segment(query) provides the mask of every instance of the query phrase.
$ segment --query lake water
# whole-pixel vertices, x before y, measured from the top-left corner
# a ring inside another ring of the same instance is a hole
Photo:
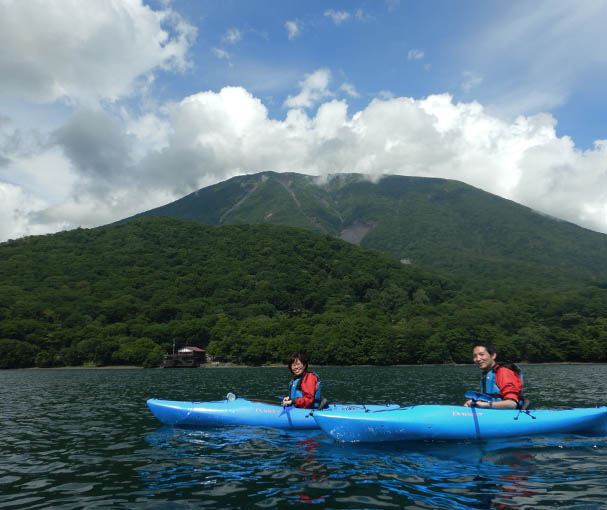
[[[321,508],[371,509],[566,508],[581,510],[607,508],[607,438],[576,436],[482,443],[430,443],[371,445],[335,443],[320,431],[291,432],[250,427],[196,430],[161,427],[148,410],[145,402],[150,396],[178,400],[219,400],[230,391],[244,397],[274,399],[285,393],[290,378],[287,368],[203,368],[199,369],[103,370],[0,370],[0,508],[15,509],[137,508],[141,509],[238,508],[290,508],[316,504]],[[478,387],[478,370],[474,366],[441,367],[316,367],[323,381],[324,394],[333,402],[414,404],[419,403],[451,404],[463,402],[464,391]],[[526,390],[535,407],[592,407],[606,404],[607,365],[538,366],[524,366]]]

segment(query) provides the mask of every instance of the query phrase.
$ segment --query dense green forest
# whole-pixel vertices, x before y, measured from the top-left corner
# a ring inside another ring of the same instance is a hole
[[[281,362],[294,350],[308,351],[315,364],[401,364],[470,362],[470,343],[477,338],[497,344],[501,357],[532,362],[559,361],[607,361],[607,289],[602,284],[580,283],[565,288],[528,289],[495,280],[481,290],[466,286],[463,280],[401,262],[385,254],[302,229],[276,225],[229,225],[214,227],[178,219],[152,216],[110,226],[29,237],[0,244],[0,368],[130,364],[157,367],[172,344],[204,347],[214,360],[257,365]]]
[[[172,203],[143,213],[138,216],[161,215],[196,221],[210,225],[241,224],[280,224],[309,229],[387,253],[397,259],[445,272],[480,290],[498,281],[529,289],[568,288],[572,282],[607,283],[607,239],[604,235],[546,215],[461,182],[453,180],[390,175],[376,181],[359,174],[338,174],[325,181],[297,173],[262,172],[238,177],[201,189]]]

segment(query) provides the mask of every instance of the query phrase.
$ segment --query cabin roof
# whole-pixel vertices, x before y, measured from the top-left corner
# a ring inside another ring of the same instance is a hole
[[[186,346],[182,348],[177,352],[190,352],[188,351],[197,352],[205,352],[205,350],[198,347],[192,346]]]

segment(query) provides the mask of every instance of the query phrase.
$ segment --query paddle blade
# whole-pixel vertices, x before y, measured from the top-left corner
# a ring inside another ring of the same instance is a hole
[[[285,406],[279,415],[279,417],[293,409],[293,406],[287,406],[286,408]]]
[[[465,396],[465,398],[477,401],[488,401],[486,402],[492,401],[492,397],[486,394],[481,392],[471,391],[466,391]]]

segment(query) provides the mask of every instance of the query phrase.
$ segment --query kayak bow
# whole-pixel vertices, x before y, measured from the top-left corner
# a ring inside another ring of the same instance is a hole
[[[535,410],[529,411],[477,408],[470,408],[461,406],[431,405],[419,405],[403,408],[368,412],[331,410],[313,415],[315,421],[324,432],[336,440],[347,442],[370,442],[424,440],[485,440],[489,439],[552,434],[587,433],[607,434],[607,407],[567,409],[561,410]]]
[[[322,411],[316,411],[312,409],[291,408],[287,410],[280,405],[241,398],[237,398],[233,400],[228,399],[217,401],[199,402],[174,401],[155,399],[150,399],[146,402],[150,410],[159,421],[166,425],[196,428],[245,425],[250,426],[261,426],[285,429],[317,429],[318,427],[313,417],[314,413],[323,413],[330,410],[345,413],[357,411],[388,409],[398,409],[399,405],[366,405],[346,404],[330,405]]]

